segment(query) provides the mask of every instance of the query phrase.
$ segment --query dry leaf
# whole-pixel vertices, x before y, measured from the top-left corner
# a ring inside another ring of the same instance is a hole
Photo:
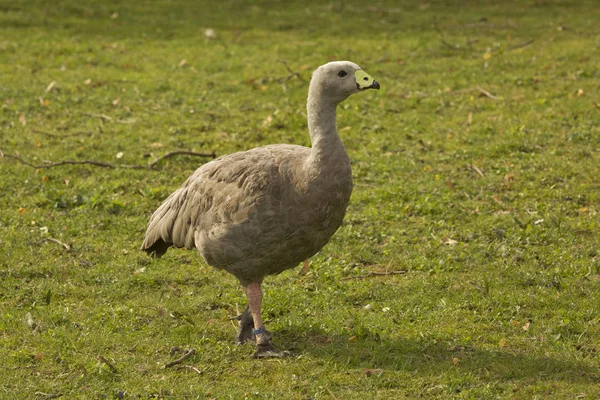
[[[111,103],[115,106],[118,105],[120,101],[120,98],[116,98],[118,99],[116,99]]]
[[[522,326],[522,330],[524,331],[528,331],[530,326],[530,322],[529,321],[527,322]]]
[[[470,125],[472,124],[473,117],[472,119],[473,115],[472,117],[472,112],[470,112],[468,113],[467,124]]]
[[[27,123],[26,120],[24,113],[21,113],[19,116],[19,122],[23,125],[21,126],[26,126]]]
[[[179,62],[178,67],[182,67],[187,63],[186,59],[183,59]]]
[[[43,176],[42,177],[42,181],[45,182],[49,181],[49,177],[45,175]]]
[[[578,89],[577,94],[578,97],[581,97],[585,94],[583,90],[582,89]]]
[[[597,108],[595,109],[600,109],[600,105],[594,101],[591,102],[593,103],[591,103],[593,107]]]
[[[111,14],[110,18],[113,19],[113,20],[118,18],[119,14],[116,12],[112,14]]]
[[[41,143],[38,141],[36,141],[32,144],[36,147],[39,148],[41,147]]]
[[[22,207],[21,206],[18,210],[19,215],[20,214],[23,214],[26,210],[26,208]]]
[[[37,353],[32,357],[36,360],[42,360],[44,357],[44,353]]]
[[[456,357],[453,357],[452,361],[453,365],[458,365],[460,363],[460,359]]]
[[[505,347],[507,343],[507,339],[506,338],[502,338],[499,342],[499,346],[500,348],[504,348]]]
[[[46,93],[50,92],[55,85],[56,83],[56,81],[52,81],[46,88],[45,91]]]
[[[88,79],[84,81],[84,84],[88,85],[92,83],[92,82],[91,78],[88,78]]]
[[[349,338],[349,342],[352,343],[356,342],[357,341],[357,337],[355,336],[353,336]]]
[[[484,53],[483,58],[485,60],[489,60],[492,56],[493,55],[489,52],[485,52],[487,53]]]
[[[149,145],[149,147],[154,148],[162,148],[164,145],[162,143],[158,142],[154,142]]]

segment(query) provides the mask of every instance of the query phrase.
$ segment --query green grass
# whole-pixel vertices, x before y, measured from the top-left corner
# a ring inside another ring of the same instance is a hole
[[[353,163],[355,186],[345,223],[327,246],[313,258],[309,273],[299,279],[296,269],[266,280],[264,310],[277,344],[295,355],[284,360],[251,360],[252,346],[233,346],[235,327],[229,320],[246,301],[235,279],[204,264],[197,253],[175,249],[156,262],[138,251],[149,214],[204,160],[184,155],[163,160],[155,170],[107,169],[85,164],[37,170],[8,158],[0,159],[0,398],[45,398],[44,393],[70,399],[151,398],[395,399],[402,398],[600,398],[600,259],[598,214],[600,201],[600,10],[595,1],[417,2],[316,2],[292,6],[282,1],[262,1],[244,6],[232,1],[215,2],[17,1],[0,3],[0,150],[37,164],[50,160],[94,160],[118,164],[144,164],[174,149],[228,153],[279,141],[307,145],[305,101],[310,70],[332,59],[354,60],[381,83],[382,90],[353,96],[340,107],[338,125]],[[169,356],[171,346],[197,349],[184,367],[160,368],[179,354]],[[351,279],[375,271],[407,271],[396,275]],[[282,79],[289,73],[279,59],[303,78]],[[203,32],[214,28],[218,38],[209,41]],[[69,252],[49,237],[73,246]],[[497,98],[481,94],[479,86]]]

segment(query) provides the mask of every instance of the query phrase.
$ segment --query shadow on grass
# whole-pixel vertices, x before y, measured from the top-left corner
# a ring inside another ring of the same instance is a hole
[[[598,383],[600,374],[597,368],[593,368],[580,361],[566,360],[549,357],[538,357],[520,353],[515,350],[483,350],[472,347],[448,344],[456,342],[453,338],[425,338],[421,340],[410,340],[392,341],[369,336],[351,343],[348,336],[328,335],[321,331],[298,328],[275,332],[275,342],[290,349],[297,354],[309,354],[318,358],[335,359],[351,368],[380,369],[391,371],[413,372],[431,376],[444,375],[451,369],[478,377],[485,381],[535,380],[547,381],[558,380],[583,383]]]

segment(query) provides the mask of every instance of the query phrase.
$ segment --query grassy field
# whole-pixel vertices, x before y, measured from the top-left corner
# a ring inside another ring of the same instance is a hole
[[[15,1],[0,3],[0,151],[16,157],[0,158],[0,399],[44,399],[59,395],[68,399],[157,398],[275,399],[524,398],[600,398],[600,27],[600,8],[595,1],[331,1],[291,5],[283,1],[236,2],[166,1]],[[229,320],[246,301],[235,278],[206,266],[196,252],[173,250],[157,262],[138,251],[149,214],[207,158],[182,155],[163,159],[150,169],[147,164],[173,150],[226,153],[277,142],[308,145],[305,102],[311,70],[335,58],[355,61],[381,83],[382,90],[355,95],[340,106],[337,124],[353,163],[355,186],[345,223],[301,277],[296,269],[266,280],[264,311],[277,346],[293,351],[291,358],[263,361],[251,359],[252,346],[234,346],[235,325]],[[39,168],[47,162],[90,160],[118,165],[142,165],[144,169],[106,168],[89,164]],[[173,346],[197,350],[186,362],[166,370],[161,367],[183,354]]]

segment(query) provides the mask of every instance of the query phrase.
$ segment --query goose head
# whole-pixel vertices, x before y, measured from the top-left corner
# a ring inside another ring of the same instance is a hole
[[[343,101],[349,96],[355,93],[369,89],[380,89],[379,83],[363,70],[355,63],[348,61],[334,61],[323,65],[316,69],[313,73],[310,85],[310,90],[316,90],[320,96],[330,99],[336,103]]]

